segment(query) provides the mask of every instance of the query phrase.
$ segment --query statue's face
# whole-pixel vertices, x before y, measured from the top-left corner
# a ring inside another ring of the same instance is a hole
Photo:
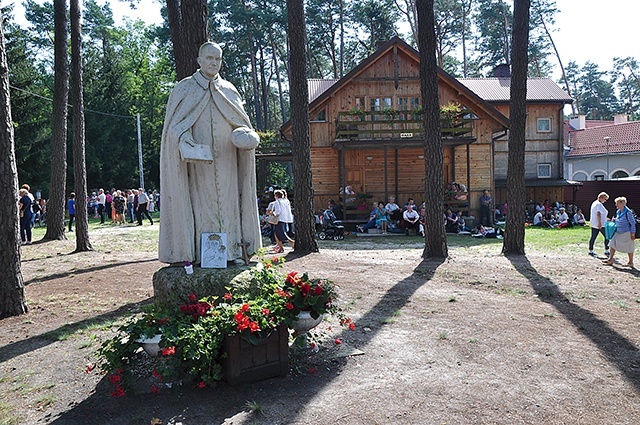
[[[206,46],[202,51],[200,55],[197,60],[200,67],[201,72],[207,77],[211,79],[216,76],[219,72],[221,66],[222,60],[222,51],[214,46]]]

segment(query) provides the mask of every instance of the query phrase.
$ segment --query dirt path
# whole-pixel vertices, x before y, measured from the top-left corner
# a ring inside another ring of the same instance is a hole
[[[95,362],[94,351],[107,334],[114,317],[136,310],[152,296],[151,276],[160,266],[151,250],[135,253],[107,249],[82,255],[57,255],[55,247],[34,245],[34,253],[23,264],[31,313],[0,321],[0,423],[113,424],[150,424],[155,417],[165,424],[538,424],[635,424],[640,416],[640,330],[640,274],[603,266],[594,258],[555,253],[530,255],[512,261],[500,255],[496,242],[472,248],[455,248],[446,262],[421,261],[420,240],[411,238],[412,243],[381,247],[374,242],[357,240],[325,244],[321,253],[288,260],[286,268],[333,279],[341,286],[347,311],[358,329],[344,332],[332,322],[320,325],[329,336],[326,350],[302,363],[286,377],[235,387],[222,383],[214,389],[198,390],[190,387],[112,400],[109,385],[98,372],[85,373],[86,365]],[[330,360],[334,337],[341,337],[346,345],[364,351],[363,355]]]

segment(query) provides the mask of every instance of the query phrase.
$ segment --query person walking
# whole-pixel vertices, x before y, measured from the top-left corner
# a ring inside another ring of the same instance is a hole
[[[594,251],[594,243],[599,233],[603,234],[605,251],[604,255],[608,257],[610,256],[609,247],[609,241],[606,237],[604,230],[604,226],[607,220],[608,212],[604,204],[609,199],[609,195],[605,192],[601,192],[591,206],[590,213],[590,217],[591,237],[589,241],[589,255],[594,256],[596,255]]]
[[[613,265],[615,252],[620,251],[628,254],[628,263],[624,267],[634,268],[633,262],[636,226],[636,222],[632,212],[627,206],[627,201],[626,197],[619,197],[614,200],[617,208],[615,219],[616,231],[611,240],[609,246],[610,254],[608,259],[603,262],[606,265]]]
[[[276,243],[277,245],[274,249],[276,253],[284,253],[283,242],[290,242],[293,249],[294,245],[294,241],[287,236],[287,224],[293,222],[293,216],[289,201],[284,196],[284,192],[281,190],[274,191],[275,201],[272,215],[277,216],[279,220],[275,227]]]
[[[72,192],[69,197],[68,201],[67,202],[67,207],[69,216],[69,220],[68,231],[70,232],[72,231],[72,227],[75,217],[75,194],[76,193]]]
[[[138,192],[138,201],[137,214],[138,226],[142,226],[142,215],[144,214],[149,220],[151,225],[153,225],[153,220],[149,213],[148,208],[149,204],[149,200],[144,190],[141,187]]]

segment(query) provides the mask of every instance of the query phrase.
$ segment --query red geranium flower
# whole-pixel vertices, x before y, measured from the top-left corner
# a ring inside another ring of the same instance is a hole
[[[123,388],[121,385],[117,385],[115,389],[112,393],[112,397],[115,398],[121,397],[125,395],[125,393]]]
[[[356,327],[354,323],[350,323],[349,325],[349,329],[353,331],[353,329],[354,331]]]
[[[294,305],[292,303],[288,302],[285,305],[285,306],[287,309],[288,310],[292,310],[294,309]]]
[[[196,295],[192,293],[188,297],[189,301],[193,302],[197,300],[197,299]]]
[[[265,316],[268,316],[270,314],[270,310],[266,308],[264,308],[263,307],[262,312]]]
[[[232,294],[227,292],[227,294],[226,292],[223,298],[226,300],[232,300],[233,298]]]
[[[318,284],[315,288],[313,292],[313,295],[317,295],[315,296],[321,295],[323,290],[321,286]]]
[[[159,380],[162,380],[162,376],[154,369],[152,374],[153,376],[154,377]]]
[[[206,387],[206,383],[204,381],[200,381],[197,385],[198,388],[202,389]]]
[[[297,276],[297,272],[290,272],[287,276],[286,278],[286,282],[290,284],[297,285],[298,285],[301,283],[301,279]]]
[[[311,288],[309,284],[305,283],[303,283],[300,290],[303,296],[306,296],[309,292]]]
[[[113,374],[109,376],[109,382],[114,383],[114,384],[117,383],[121,382],[121,375],[119,374]]]
[[[157,394],[161,393],[160,392],[159,388],[155,385],[152,385],[151,388],[152,393]]]
[[[261,330],[258,323],[254,321],[249,323],[249,330],[252,332],[258,332]]]
[[[335,344],[338,345],[342,344],[342,340],[338,338],[337,337],[334,341]]]
[[[172,347],[166,347],[161,350],[163,356],[165,356],[174,355],[176,351],[175,348],[175,346],[170,346]]]
[[[249,311],[250,307],[249,304],[246,303],[242,305],[241,310],[245,312]]]

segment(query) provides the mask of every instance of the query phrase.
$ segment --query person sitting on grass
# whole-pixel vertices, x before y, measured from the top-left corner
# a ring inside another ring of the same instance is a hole
[[[403,214],[403,220],[401,225],[405,230],[405,234],[408,235],[409,233],[409,229],[414,228],[416,232],[420,232],[419,225],[420,227],[419,218],[420,218],[418,212],[414,210],[414,204],[410,203],[407,203],[407,210]]]
[[[452,208],[447,208],[446,212],[445,213],[445,227],[446,233],[458,233],[458,216],[450,209]]]
[[[376,226],[376,216],[378,208],[378,204],[375,202],[373,202],[372,207],[372,209],[369,215],[368,222],[364,225],[360,226],[356,226],[357,231],[361,233],[366,233],[367,230],[371,228],[375,228]]]
[[[548,220],[544,217],[542,212],[538,211],[534,216],[532,225],[535,226],[539,227],[543,227],[547,228],[552,226],[551,225]]]
[[[569,220],[569,216],[566,212],[564,207],[561,207],[557,216],[558,228],[573,227],[573,223]]]
[[[502,234],[502,230],[500,228],[486,227],[479,224],[474,230],[473,237],[494,238],[501,239],[503,238]]]
[[[376,227],[382,230],[383,234],[386,234],[387,232],[388,219],[386,210],[385,205],[382,201],[379,201],[375,213],[375,219]]]
[[[581,209],[578,209],[576,213],[573,217],[573,222],[575,226],[586,226],[586,220],[583,213]]]

